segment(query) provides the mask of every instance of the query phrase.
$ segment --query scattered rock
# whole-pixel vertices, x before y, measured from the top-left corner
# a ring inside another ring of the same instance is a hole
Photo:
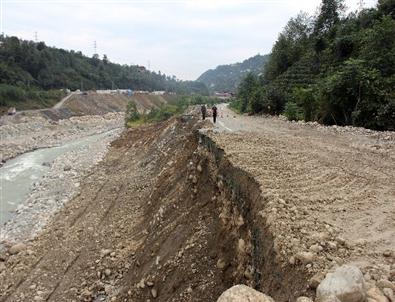
[[[245,285],[235,285],[221,294],[222,295],[218,298],[217,302],[245,302],[249,301],[260,302],[274,302],[274,301],[271,297],[266,295],[251,288]]]
[[[315,245],[310,246],[309,250],[313,252],[318,253],[322,251],[323,250],[322,246],[318,244],[313,244]]]
[[[367,292],[368,302],[389,302],[387,297],[381,292],[379,288],[375,287],[371,287]]]
[[[111,270],[107,268],[108,269],[105,269],[104,273],[107,277],[111,275]]]
[[[296,302],[313,302],[313,300],[307,297],[303,296],[302,296],[298,298],[297,298]]]
[[[158,293],[156,288],[152,288],[150,292],[151,292],[152,297],[155,298],[158,296]]]
[[[393,289],[389,288],[385,288],[382,290],[384,294],[391,302],[395,302],[394,293]]]
[[[43,161],[42,166],[51,167],[51,163],[49,162],[44,162]]]
[[[304,264],[312,263],[314,261],[315,257],[315,255],[313,253],[309,252],[301,252],[294,256]]]
[[[366,291],[365,284],[362,272],[358,268],[354,266],[348,265],[344,265],[334,270],[336,271],[332,273],[328,273],[323,281],[321,282],[317,288],[317,300],[323,302],[321,301],[326,301],[328,297],[333,296],[337,297],[341,302],[358,302],[365,301],[366,297]]]
[[[100,253],[100,254],[102,258],[107,256],[111,254],[112,250],[110,249],[102,249]]]
[[[146,284],[148,287],[153,287],[154,285],[155,284],[151,281],[147,281]]]
[[[385,279],[381,279],[377,282],[377,286],[382,289],[385,288],[389,288],[393,290],[395,290],[395,284],[394,284],[390,281]]]
[[[225,260],[221,258],[222,259],[218,259],[217,264],[216,263],[217,268],[222,269],[226,266],[226,264]]]
[[[26,249],[26,245],[23,243],[18,243],[14,245],[9,249],[8,253],[9,252],[12,256],[13,255],[17,254]]]
[[[5,262],[0,262],[0,273],[6,269],[6,267],[4,263]]]
[[[309,286],[309,288],[314,289],[316,289],[324,278],[325,278],[325,273],[323,272],[318,272],[310,278],[308,282]]]
[[[63,170],[65,171],[69,171],[73,168],[72,167],[68,165],[64,167]]]

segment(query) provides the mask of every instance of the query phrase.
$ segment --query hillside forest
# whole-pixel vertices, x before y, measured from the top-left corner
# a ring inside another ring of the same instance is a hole
[[[248,74],[239,85],[237,101],[232,103],[232,107],[241,112],[276,114],[283,114],[290,120],[316,121],[323,124],[360,126],[378,130],[395,130],[395,0],[379,0],[376,7],[363,10],[346,15],[344,1],[340,0],[323,0],[317,15],[313,16],[303,13],[290,19],[275,43],[262,75]]]
[[[248,73],[252,73],[256,75],[259,75],[263,73],[263,69],[268,59],[269,55],[258,55],[260,54],[254,56],[239,63],[225,65],[221,65],[213,69],[208,70],[201,75],[197,80],[197,81],[205,84],[208,88],[211,93],[216,92],[236,92],[238,86],[242,80]]]
[[[57,102],[64,93],[61,89],[80,90],[105,89],[121,89],[144,90],[150,91],[159,90],[184,94],[196,93],[202,95],[209,95],[205,84],[194,81],[180,81],[176,77],[150,71],[140,66],[132,65],[123,65],[112,63],[105,54],[101,59],[97,54],[90,58],[77,51],[69,51],[53,47],[49,47],[43,42],[37,42],[21,40],[16,37],[0,36],[0,107],[13,106],[21,109],[46,107]]]

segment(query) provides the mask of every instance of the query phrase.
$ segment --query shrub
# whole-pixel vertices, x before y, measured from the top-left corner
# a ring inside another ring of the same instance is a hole
[[[303,114],[301,110],[298,105],[294,102],[292,101],[288,101],[290,102],[287,102],[285,107],[284,114],[288,119],[288,120],[292,120],[295,121],[303,119]]]

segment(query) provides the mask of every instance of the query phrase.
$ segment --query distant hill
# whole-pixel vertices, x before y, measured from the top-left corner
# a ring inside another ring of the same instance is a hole
[[[211,69],[203,73],[197,80],[197,81],[205,84],[211,92],[217,91],[218,92],[235,92],[238,85],[243,78],[250,72],[257,74],[262,73],[265,63],[268,61],[269,55],[259,55],[259,54],[239,63],[232,64],[226,65],[221,65],[215,68],[216,69]]]
[[[104,55],[102,59],[97,55],[89,58],[78,51],[70,51],[48,46],[43,42],[37,42],[22,40],[15,37],[7,37],[0,34],[0,107],[14,106],[21,109],[49,107],[59,100],[58,90],[67,88],[73,90],[79,89],[86,90],[119,88],[117,89],[148,90],[161,90],[183,94],[195,93],[207,95],[208,91],[204,84],[194,81],[179,81],[176,77],[154,72],[147,70],[142,66],[117,64],[112,62]]]

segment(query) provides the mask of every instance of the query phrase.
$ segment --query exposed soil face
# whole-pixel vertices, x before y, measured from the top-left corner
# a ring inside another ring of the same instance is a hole
[[[154,296],[159,301],[214,301],[231,283],[229,278],[224,278],[222,272],[224,268],[221,262],[217,267],[222,241],[215,199],[219,192],[197,154],[197,137],[194,131],[195,123],[174,119],[169,122],[127,131],[121,138],[113,143],[113,147],[102,164],[96,167],[81,186],[81,193],[69,203],[54,218],[41,235],[31,242],[26,250],[14,256],[2,255],[7,260],[0,276],[1,301],[31,301],[35,300],[60,301],[108,301],[115,296],[120,301],[142,301]],[[233,249],[227,249],[227,253],[234,253]]]

